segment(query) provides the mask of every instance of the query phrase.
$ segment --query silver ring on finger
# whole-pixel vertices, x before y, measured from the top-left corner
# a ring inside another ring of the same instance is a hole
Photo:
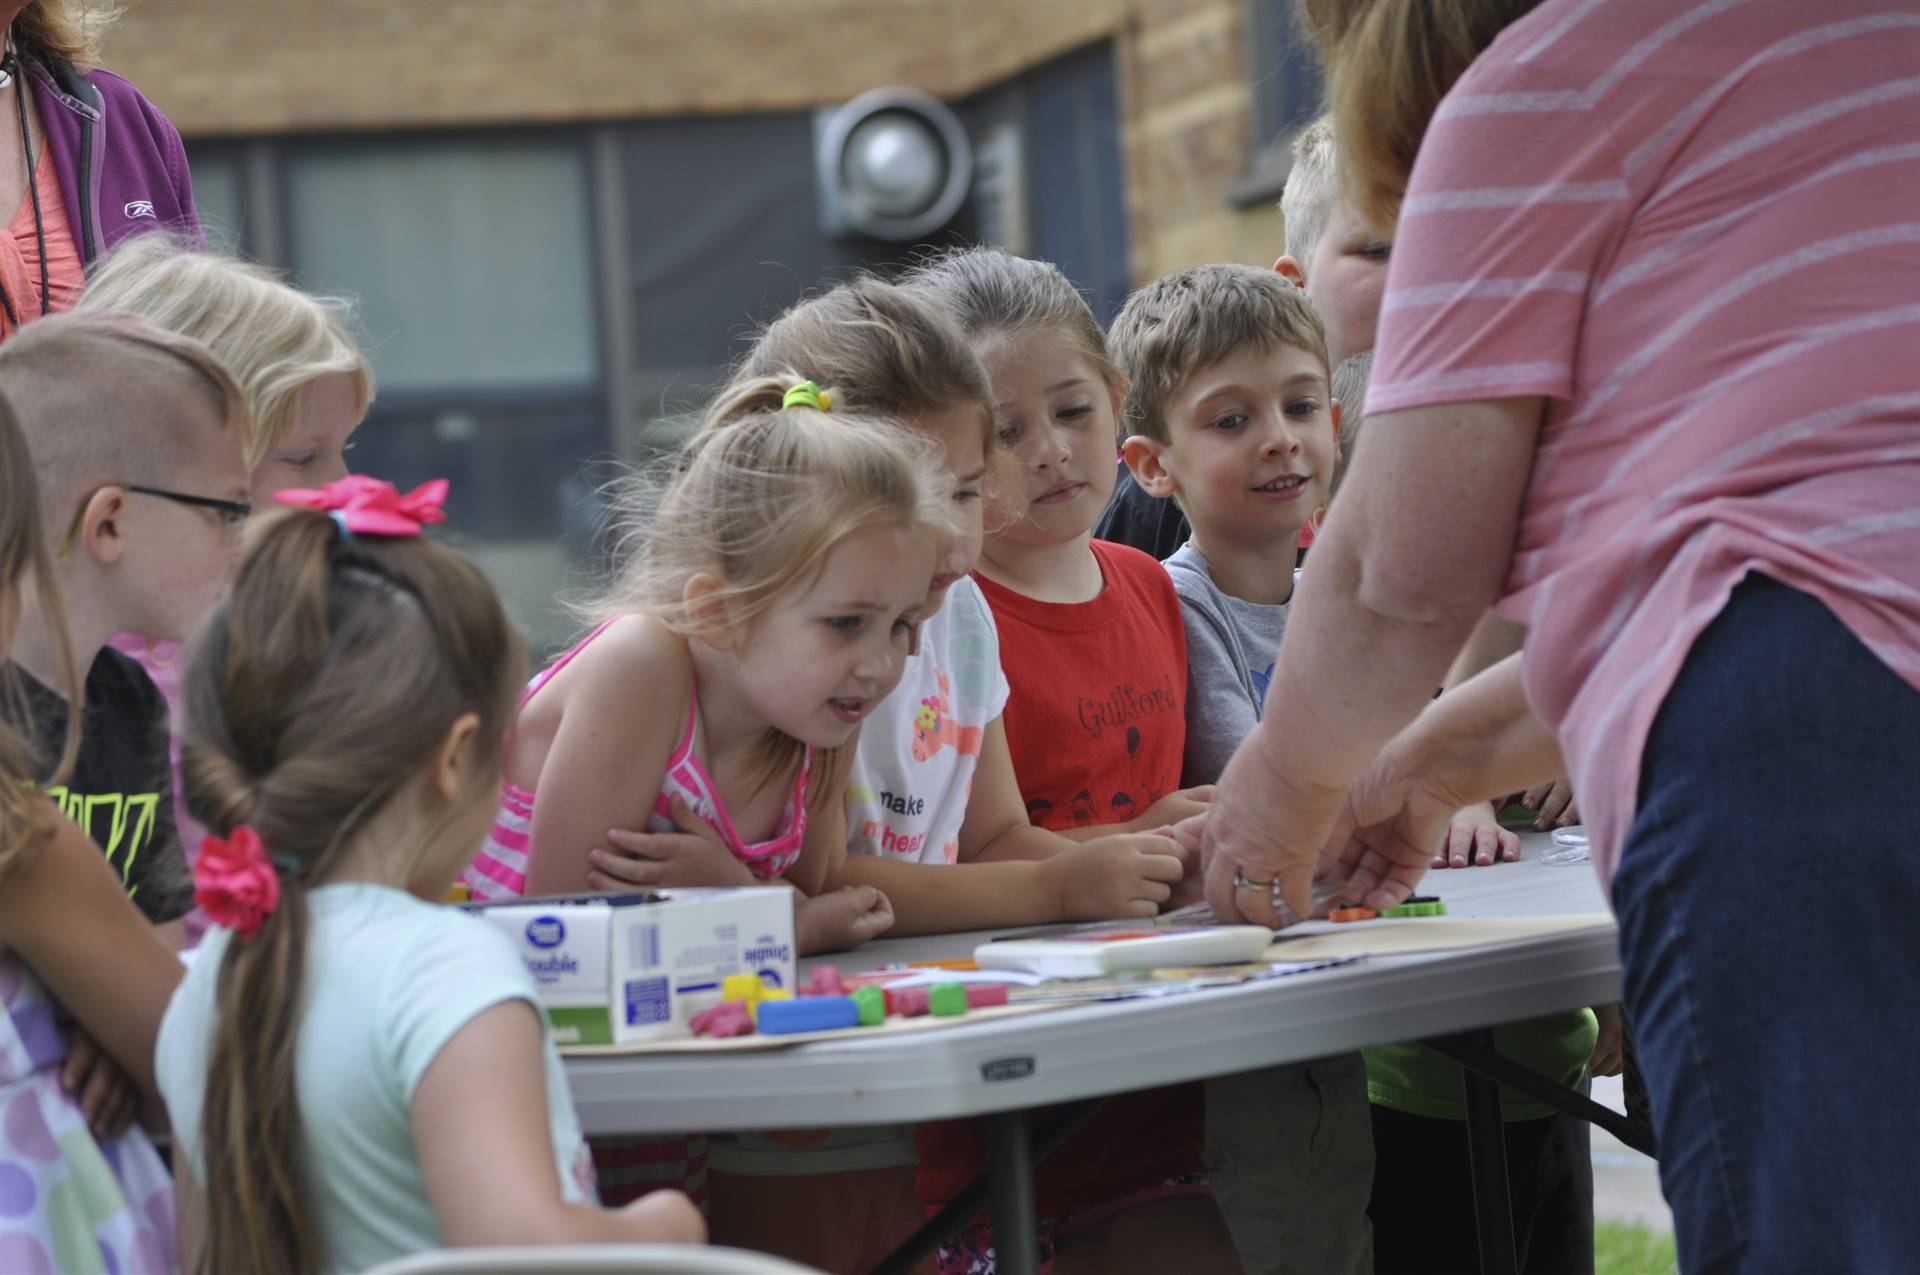
[[[1300,919],[1284,899],[1277,877],[1264,880],[1249,879],[1242,870],[1236,869],[1232,877],[1232,884],[1235,889],[1247,889],[1265,892],[1274,918],[1276,929],[1289,927]]]

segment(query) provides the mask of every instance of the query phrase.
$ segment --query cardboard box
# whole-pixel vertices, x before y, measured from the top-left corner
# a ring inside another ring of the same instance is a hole
[[[469,904],[467,909],[500,929],[515,945],[537,985],[559,1044],[624,1043],[687,1035],[690,1017],[719,1001],[721,982],[729,974],[753,972],[769,985],[791,990],[795,981],[794,892],[785,886],[717,889],[675,889],[602,895],[563,896],[490,904]]]

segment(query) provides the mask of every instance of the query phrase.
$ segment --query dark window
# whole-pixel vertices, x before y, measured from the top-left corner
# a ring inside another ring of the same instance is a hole
[[[1247,0],[1249,68],[1254,94],[1254,145],[1256,149],[1290,134],[1312,120],[1321,110],[1323,88],[1317,51],[1295,20],[1292,0]]]
[[[1323,87],[1318,52],[1294,19],[1292,0],[1245,0],[1245,9],[1249,75],[1253,93],[1252,131],[1247,173],[1227,190],[1227,202],[1242,208],[1278,199],[1291,165],[1291,145],[1296,133],[1320,113],[1323,103]]]
[[[450,479],[449,534],[467,544],[539,651],[563,640],[573,628],[556,595],[579,583],[593,513],[591,464],[612,447],[603,378],[587,147],[578,133],[531,133],[346,140],[285,145],[281,150],[287,257],[301,286],[353,296],[359,304],[361,336],[379,382],[377,402],[350,458],[355,468],[407,486],[435,476]]]

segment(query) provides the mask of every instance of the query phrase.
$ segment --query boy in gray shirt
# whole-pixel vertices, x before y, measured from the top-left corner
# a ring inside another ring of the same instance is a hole
[[[1215,782],[1232,754],[1260,717],[1290,602],[1267,605],[1239,598],[1220,590],[1200,549],[1190,539],[1164,561],[1183,608],[1189,658],[1189,721],[1182,783],[1188,785]],[[1333,372],[1330,386],[1332,415],[1337,423],[1335,459],[1325,497],[1328,504],[1338,489],[1357,438],[1372,361],[1371,350],[1350,357]],[[1284,554],[1288,546],[1277,545],[1274,552]],[[1293,580],[1298,584],[1300,569],[1294,569]],[[1318,514],[1309,523],[1318,530]]]
[[[1323,327],[1305,294],[1276,272],[1219,264],[1169,274],[1133,294],[1114,323],[1109,346],[1128,377],[1126,458],[1137,481],[1149,494],[1176,499],[1191,525],[1190,539],[1165,562],[1183,606],[1189,658],[1188,730],[1183,784],[1212,783],[1258,719],[1293,591],[1299,533],[1325,510],[1339,454],[1340,405],[1332,398]]]
[[[1164,563],[1180,600],[1187,639],[1189,678],[1187,735],[1183,766],[1183,787],[1215,782],[1231,756],[1259,720],[1290,603],[1264,604],[1247,601],[1223,592],[1215,582],[1205,558],[1191,538]]]
[[[1126,460],[1139,486],[1151,496],[1175,498],[1192,526],[1189,540],[1165,562],[1182,605],[1189,660],[1188,727],[1183,783],[1211,783],[1259,717],[1294,588],[1296,548],[1301,528],[1319,516],[1328,501],[1337,461],[1340,408],[1331,395],[1324,329],[1305,294],[1276,272],[1220,264],[1170,274],[1134,293],[1113,323],[1108,348],[1128,378]],[[1214,1190],[1249,1275],[1357,1275],[1373,1270],[1372,1247],[1366,1216],[1374,1164],[1364,1065],[1357,1053],[1208,1081],[1208,1156]]]

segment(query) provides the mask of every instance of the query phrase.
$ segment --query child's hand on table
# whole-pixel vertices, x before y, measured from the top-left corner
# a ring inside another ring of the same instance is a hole
[[[1174,888],[1171,896],[1162,908],[1162,912],[1174,911],[1205,901],[1206,867],[1201,851],[1207,817],[1204,812],[1156,829],[1153,834],[1174,840],[1181,848],[1186,864],[1186,875]]]
[[[1209,812],[1216,786],[1208,784],[1178,790],[1161,797],[1143,814],[1125,826],[1133,833],[1142,833],[1178,823]]]
[[[1041,875],[1057,901],[1057,912],[1066,920],[1087,921],[1156,916],[1186,875],[1189,863],[1197,859],[1174,838],[1158,833],[1109,835],[1072,846],[1043,861]]]
[[[795,929],[798,954],[804,956],[851,950],[892,928],[894,917],[890,902],[884,893],[871,886],[850,886],[809,897],[795,893]]]
[[[756,884],[751,872],[731,853],[714,827],[694,813],[678,795],[672,797],[669,812],[677,831],[672,833],[639,832],[615,829],[606,833],[611,849],[596,848],[590,852],[589,888],[600,892],[628,887],[693,886],[743,886]]]
[[[1520,859],[1520,842],[1517,834],[1500,826],[1490,802],[1477,802],[1461,808],[1450,820],[1446,843],[1434,857],[1431,866],[1435,868],[1463,868],[1471,865],[1488,866],[1497,862],[1511,862]]]
[[[1566,827],[1579,823],[1580,817],[1574,793],[1569,780],[1562,778],[1550,784],[1543,784],[1527,790],[1517,798],[1518,804],[1538,813],[1533,825],[1534,831],[1546,831],[1552,827]]]
[[[90,1129],[98,1138],[116,1138],[128,1131],[139,1109],[140,1095],[138,1087],[111,1056],[77,1025],[72,1029],[71,1046],[61,1069],[61,1081],[64,1090],[81,1108]]]

